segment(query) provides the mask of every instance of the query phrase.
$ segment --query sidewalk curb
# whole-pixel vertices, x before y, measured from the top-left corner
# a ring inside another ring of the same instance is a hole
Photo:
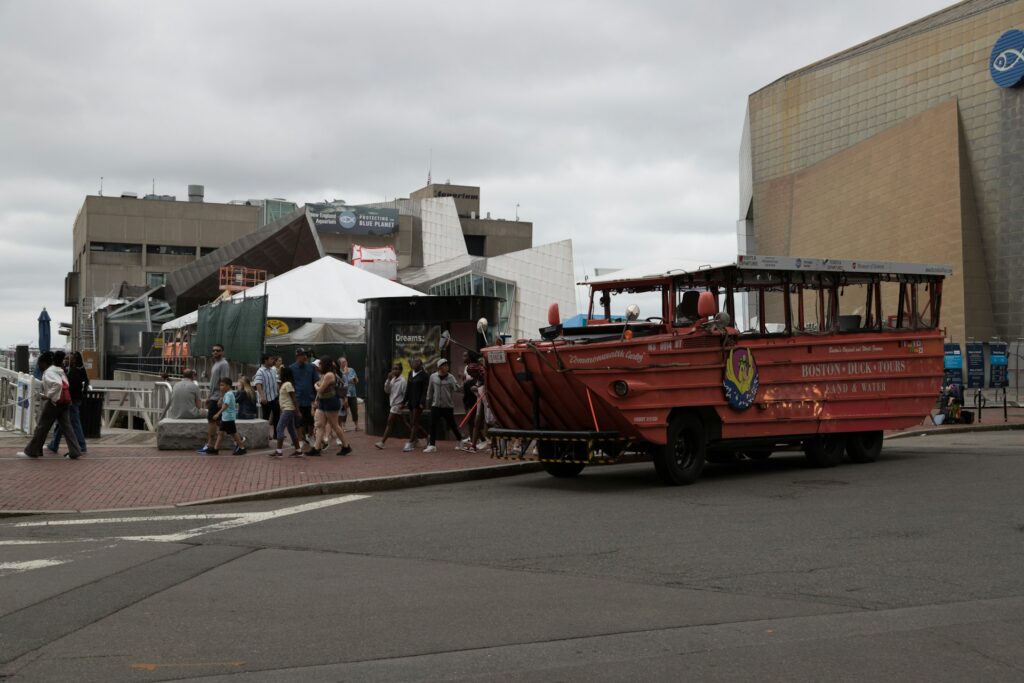
[[[293,497],[360,493],[393,490],[510,476],[541,471],[543,466],[537,462],[521,462],[480,468],[420,473],[318,483],[287,487],[188,502],[178,503],[174,507],[188,507],[202,505],[257,501]]]
[[[1024,424],[1004,423],[994,424],[948,425],[950,426],[908,430],[884,436],[885,440],[908,438],[918,436],[967,433],[976,432],[1006,431],[1024,429]]]
[[[135,512],[151,510],[170,510],[201,505],[246,502],[286,498],[384,491],[511,476],[541,471],[543,466],[537,462],[519,462],[508,464],[468,469],[451,470],[307,484],[179,503],[171,505],[97,510],[8,510],[0,511],[0,519],[36,515],[65,515],[122,512]]]

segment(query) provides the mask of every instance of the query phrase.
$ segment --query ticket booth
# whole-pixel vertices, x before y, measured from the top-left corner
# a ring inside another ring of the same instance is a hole
[[[362,300],[366,307],[366,429],[370,435],[380,436],[385,428],[389,410],[389,400],[383,386],[393,362],[401,362],[407,378],[411,358],[421,358],[426,372],[434,372],[441,357],[449,359],[451,373],[461,382],[464,368],[463,352],[468,349],[478,350],[486,343],[495,344],[490,326],[481,334],[478,330],[481,320],[497,321],[500,298],[488,296],[423,296],[375,298]],[[455,413],[459,421],[465,413],[460,394],[455,398]],[[443,332],[448,332],[452,341],[442,350],[441,340]],[[403,425],[401,432],[389,435],[398,438],[407,438],[408,432]]]

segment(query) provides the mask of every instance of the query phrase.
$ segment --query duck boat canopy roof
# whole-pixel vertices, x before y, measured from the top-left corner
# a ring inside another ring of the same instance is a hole
[[[714,265],[703,265],[693,268],[672,268],[658,269],[649,265],[615,271],[577,283],[602,288],[629,283],[635,285],[654,285],[665,283],[681,276],[691,276],[683,279],[692,280],[717,281],[732,280],[738,275],[742,281],[742,271],[777,271],[808,274],[841,273],[846,283],[866,282],[874,280],[876,275],[889,275],[901,280],[905,276],[924,276],[928,279],[938,279],[954,274],[951,266],[939,264],[908,263],[862,260],[755,255],[739,255],[734,263]],[[863,280],[857,275],[864,275]]]

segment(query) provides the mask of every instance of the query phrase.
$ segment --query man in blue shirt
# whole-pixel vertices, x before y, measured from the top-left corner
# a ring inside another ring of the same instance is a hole
[[[319,380],[319,374],[314,366],[308,362],[308,352],[301,348],[296,350],[296,362],[290,366],[293,375],[296,403],[299,409],[298,426],[300,441],[305,439],[307,434],[312,434],[314,425],[312,405],[316,397],[315,383]]]

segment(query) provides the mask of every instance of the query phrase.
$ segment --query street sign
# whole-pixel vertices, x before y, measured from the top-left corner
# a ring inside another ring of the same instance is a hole
[[[1008,344],[1005,342],[990,342],[990,379],[989,384],[990,388],[1004,388],[1008,386]]]
[[[983,388],[985,375],[984,368],[984,347],[982,342],[967,342],[966,346],[967,366],[967,388]]]
[[[946,385],[952,384],[963,385],[964,381],[963,376],[963,360],[960,343],[946,343],[944,346],[944,377],[943,384]]]

